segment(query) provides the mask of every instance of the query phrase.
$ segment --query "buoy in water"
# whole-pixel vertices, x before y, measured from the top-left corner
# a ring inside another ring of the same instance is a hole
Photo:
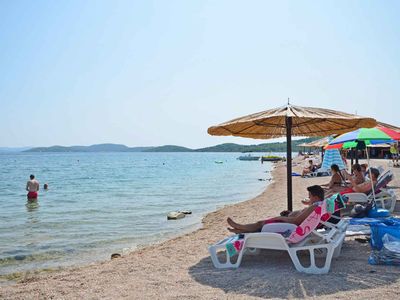
[[[167,214],[167,220],[175,220],[180,219],[185,217],[185,214],[183,212],[179,212],[175,211],[176,212],[171,212]]]

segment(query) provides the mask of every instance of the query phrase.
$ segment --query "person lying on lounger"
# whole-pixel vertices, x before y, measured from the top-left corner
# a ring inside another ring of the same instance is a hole
[[[369,193],[372,189],[372,183],[375,187],[377,180],[380,174],[379,170],[375,168],[370,168],[371,176],[371,180],[363,182],[364,183],[358,184],[357,184],[356,180],[352,177],[350,176],[347,178],[350,182],[351,187],[348,188],[340,192],[340,194],[352,193],[356,192],[361,193]]]
[[[320,202],[324,200],[324,191],[320,185],[315,185],[307,187],[310,201],[310,205],[306,208],[302,210],[293,212],[286,216],[281,216],[259,221],[255,223],[247,224],[239,224],[234,221],[229,216],[227,219],[227,223],[231,226],[227,229],[231,232],[235,233],[239,233],[260,232],[262,228],[265,224],[276,223],[289,223],[297,225],[301,224],[314,210],[316,206],[320,205]]]

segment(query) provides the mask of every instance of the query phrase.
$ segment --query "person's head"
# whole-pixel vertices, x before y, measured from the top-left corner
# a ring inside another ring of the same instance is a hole
[[[368,164],[365,163],[360,165],[361,167],[362,172],[364,172],[365,173],[368,167]]]
[[[379,170],[375,168],[370,168],[371,176],[373,178],[370,178],[374,181],[376,181],[378,178],[380,174]]]
[[[45,182],[44,187],[45,190],[48,189],[48,184],[46,183]]]
[[[32,174],[30,176],[31,181],[32,180],[36,177]]]
[[[353,164],[352,169],[352,170],[354,173],[358,173],[362,172],[361,165],[356,163],[357,164]]]
[[[338,173],[339,171],[339,166],[336,164],[332,164],[331,167],[331,169],[333,173]]]
[[[307,188],[309,195],[310,202],[313,203],[318,201],[322,201],[324,198],[324,191],[322,187],[318,185],[308,186]]]

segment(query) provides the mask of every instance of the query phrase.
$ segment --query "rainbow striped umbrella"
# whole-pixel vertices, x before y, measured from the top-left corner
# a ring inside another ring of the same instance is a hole
[[[394,142],[400,140],[400,133],[388,128],[381,126],[377,126],[373,128],[361,128],[341,135],[332,140],[327,147],[342,148],[346,149],[352,148],[356,148],[360,142],[365,150],[369,166],[369,156],[367,148],[365,146],[373,144],[378,144],[383,143]],[[375,190],[372,184],[372,190],[374,201],[375,199]],[[371,168],[369,168],[369,175],[371,179]]]
[[[324,149],[345,149],[356,148],[359,142],[363,142],[367,145],[385,143],[389,143],[400,140],[400,133],[388,128],[382,126],[378,126],[373,128],[361,128],[341,135],[332,140]]]

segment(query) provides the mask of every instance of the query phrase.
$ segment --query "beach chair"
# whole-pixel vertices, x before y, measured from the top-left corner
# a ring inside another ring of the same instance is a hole
[[[309,174],[308,173],[309,177],[314,177],[331,176],[332,174],[330,169],[326,169],[321,167],[321,168],[318,169]]]
[[[396,194],[393,190],[385,189],[388,183],[393,180],[394,176],[391,170],[388,170],[379,177],[377,182],[375,186],[375,200],[372,190],[367,194],[363,193],[349,193],[344,195],[349,198],[349,204],[365,204],[374,199],[377,207],[389,210],[390,212],[394,211],[397,199]]]
[[[252,233],[231,236],[209,247],[210,255],[213,263],[216,268],[237,268],[241,265],[242,258],[245,253],[256,254],[262,249],[266,249],[287,251],[297,271],[312,274],[324,274],[329,272],[332,258],[339,256],[344,239],[347,225],[347,221],[343,219],[338,224],[334,224],[327,222],[334,210],[336,200],[331,199],[338,198],[342,199],[341,195],[335,195],[330,198],[321,202],[307,218],[298,226],[291,224],[286,224],[287,232],[275,233],[277,232],[263,232],[271,228],[271,226],[280,226],[283,224],[270,224],[264,225],[262,232]],[[310,258],[309,265],[303,265],[300,260],[299,255],[304,252],[308,253]],[[224,263],[220,261],[218,255],[221,252],[225,252],[226,259]],[[322,267],[317,266],[316,259],[323,258],[324,260]],[[324,225],[325,229],[316,229],[320,224]],[[235,256],[237,257],[236,262],[230,261]]]

